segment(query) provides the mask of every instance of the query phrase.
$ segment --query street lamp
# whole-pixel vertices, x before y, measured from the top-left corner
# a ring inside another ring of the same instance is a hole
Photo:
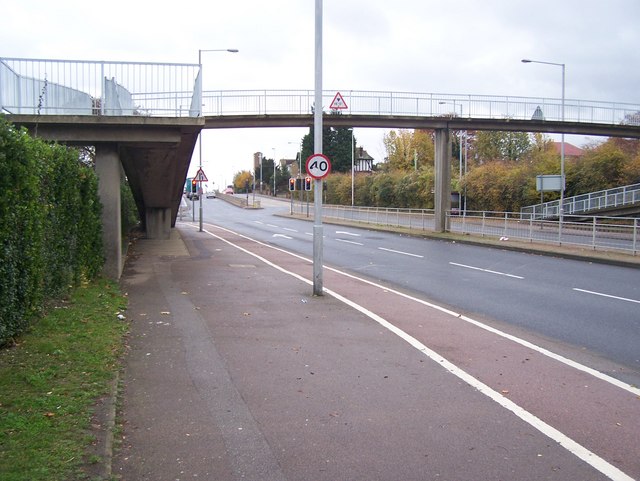
[[[272,147],[273,153],[273,195],[275,198],[276,194],[276,161],[275,159],[276,155],[276,151],[275,146],[273,149]]]
[[[236,53],[240,51],[236,49],[198,49],[198,64],[200,72],[199,93],[200,103],[202,103],[202,60],[201,60],[203,52],[225,52]],[[203,217],[202,184],[200,181],[199,206],[199,231],[202,232],[203,230]],[[199,134],[199,166],[200,172],[202,169],[202,131]],[[202,109],[202,104],[200,107],[200,112]]]
[[[559,218],[560,237],[561,235],[562,223],[563,219],[564,207],[563,203],[564,201],[565,179],[565,150],[564,131],[561,135],[561,186],[560,195]],[[563,123],[565,120],[565,63],[558,63],[526,59],[522,59],[521,63],[536,63],[562,67],[562,76],[561,119]]]

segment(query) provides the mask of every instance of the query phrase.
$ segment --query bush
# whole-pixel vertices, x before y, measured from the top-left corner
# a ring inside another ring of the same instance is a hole
[[[94,278],[100,271],[103,264],[101,221],[101,205],[98,198],[97,179],[94,171],[80,162],[78,151],[29,137],[25,130],[19,130],[0,117],[0,168],[3,174],[0,179],[0,297],[0,345],[4,344],[24,330],[34,315],[41,311],[45,300],[62,294],[85,278]]]

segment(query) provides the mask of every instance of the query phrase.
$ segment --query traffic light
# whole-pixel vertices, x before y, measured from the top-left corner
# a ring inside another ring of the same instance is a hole
[[[289,191],[295,191],[296,189],[296,179],[294,178],[290,178],[289,181]]]
[[[308,176],[304,179],[305,182],[304,187],[305,191],[309,191],[312,190],[312,178]]]
[[[191,183],[191,192],[193,193],[197,193],[197,183],[196,179],[193,179]]]

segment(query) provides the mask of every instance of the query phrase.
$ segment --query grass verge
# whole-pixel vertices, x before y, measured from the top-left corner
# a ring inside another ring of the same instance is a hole
[[[84,465],[100,461],[87,453],[95,439],[90,430],[93,411],[96,400],[108,392],[110,382],[115,376],[124,344],[123,339],[128,327],[127,323],[117,318],[118,313],[126,309],[126,298],[122,296],[116,283],[102,279],[76,288],[67,299],[59,303],[12,347],[0,351],[0,478],[4,481],[65,481],[88,478]]]

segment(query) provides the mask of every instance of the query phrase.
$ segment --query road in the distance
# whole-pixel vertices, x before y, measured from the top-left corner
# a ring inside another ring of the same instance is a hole
[[[326,264],[397,286],[431,300],[448,305],[459,311],[508,324],[543,336],[560,348],[566,347],[573,356],[600,356],[621,366],[625,369],[608,368],[606,362],[598,368],[632,385],[640,385],[640,270],[453,243],[415,238],[396,234],[324,224],[324,260]],[[287,210],[287,204],[270,207],[270,201],[262,201],[266,209],[252,211],[240,209],[220,200],[206,199],[204,220],[312,258],[312,223],[272,215]]]

